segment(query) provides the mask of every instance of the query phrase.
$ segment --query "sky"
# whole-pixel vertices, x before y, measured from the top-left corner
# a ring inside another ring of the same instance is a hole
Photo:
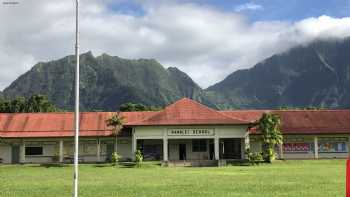
[[[217,83],[236,70],[249,68],[272,55],[285,52],[290,48],[300,45],[306,45],[316,39],[343,38],[350,36],[350,0],[257,0],[253,1],[233,0],[101,0],[80,0],[81,52],[91,51],[96,56],[104,53],[129,59],[154,58],[166,67],[177,67],[188,74],[197,83],[204,88]],[[29,70],[38,62],[55,60],[74,53],[74,0],[0,0],[0,90],[4,89],[19,76]]]

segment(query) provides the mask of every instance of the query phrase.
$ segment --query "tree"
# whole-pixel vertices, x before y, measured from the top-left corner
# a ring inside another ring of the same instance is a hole
[[[34,95],[27,99],[23,97],[17,97],[11,100],[3,98],[0,98],[0,112],[3,113],[21,113],[42,112],[52,112],[59,111],[59,110],[54,104],[50,103],[47,97],[43,95]]]
[[[258,125],[259,129],[262,133],[263,139],[263,154],[264,160],[268,162],[272,162],[275,158],[275,146],[282,143],[283,139],[280,128],[281,122],[280,118],[278,115],[270,113],[264,113],[260,120],[259,121]]]
[[[150,106],[146,106],[142,104],[138,103],[134,103],[128,102],[129,103],[125,103],[121,105],[120,104],[119,110],[123,112],[140,111],[158,111],[162,109],[160,107]]]
[[[10,108],[9,111],[14,112],[12,113],[17,113],[21,112],[25,110],[26,101],[24,97],[16,97],[16,98],[10,101],[10,106],[9,104]]]
[[[124,117],[121,116],[119,112],[118,112],[115,114],[110,118],[106,120],[107,127],[108,126],[113,127],[112,131],[115,136],[115,153],[117,153],[117,136],[121,130],[123,126],[124,122]]]
[[[57,108],[51,103],[49,101],[47,97],[48,96],[40,95],[33,95],[27,100],[26,105],[26,111],[29,112],[53,112],[57,111]]]

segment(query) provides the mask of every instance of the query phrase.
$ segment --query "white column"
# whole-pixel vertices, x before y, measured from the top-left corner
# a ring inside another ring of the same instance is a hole
[[[115,137],[115,142],[114,153],[115,151],[118,155],[118,142],[117,144],[118,138],[116,134]]]
[[[244,157],[242,157],[248,159],[248,157],[245,153],[247,149],[250,149],[250,141],[249,134],[248,132],[245,136],[244,141],[245,145],[243,153],[244,153]]]
[[[59,162],[62,163],[63,161],[63,147],[64,149],[63,144],[63,140],[60,140],[59,143]]]
[[[251,148],[250,147],[250,141],[249,134],[248,134],[244,136],[246,137],[244,139],[245,145],[245,149]]]
[[[318,157],[318,138],[316,135],[314,138],[314,158],[317,159],[318,159],[319,155]]]
[[[100,139],[97,139],[97,150],[96,154],[97,158],[97,162],[100,162],[101,160],[100,154],[101,150],[100,152],[101,148],[101,144]]]
[[[167,137],[163,137],[163,161],[168,161],[168,138]]]
[[[135,157],[135,153],[137,150],[136,151],[137,147],[137,140],[134,129],[132,132],[132,152],[133,158],[132,158],[134,161]]]
[[[216,137],[214,139],[214,156],[215,160],[219,160],[219,139],[220,138]]]
[[[283,159],[284,158],[283,151],[283,141],[280,145],[279,143],[279,159]]]
[[[25,142],[26,141],[22,140],[21,148],[20,151],[21,149],[20,153],[21,151],[20,157],[20,161],[21,163],[25,163]]]

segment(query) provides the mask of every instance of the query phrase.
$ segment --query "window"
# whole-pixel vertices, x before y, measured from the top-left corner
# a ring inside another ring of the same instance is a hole
[[[43,147],[25,147],[25,155],[30,155],[28,156],[35,155],[43,155]]]
[[[200,139],[202,140],[192,140],[192,152],[206,152],[207,150],[207,140]]]

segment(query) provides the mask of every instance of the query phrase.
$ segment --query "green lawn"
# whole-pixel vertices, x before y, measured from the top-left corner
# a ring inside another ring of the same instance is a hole
[[[271,165],[215,167],[207,168],[190,168],[186,167],[172,168],[167,168],[149,164],[141,168],[133,168],[90,165],[80,165],[80,196],[92,197],[99,196],[155,196],[242,196],[246,197],[253,196],[265,197],[276,196],[318,196],[345,196],[345,160],[321,160],[311,161],[279,161]],[[72,180],[72,166],[56,167],[45,167],[34,165],[17,166],[13,165],[0,165],[0,196],[28,197],[57,196],[70,196]]]

